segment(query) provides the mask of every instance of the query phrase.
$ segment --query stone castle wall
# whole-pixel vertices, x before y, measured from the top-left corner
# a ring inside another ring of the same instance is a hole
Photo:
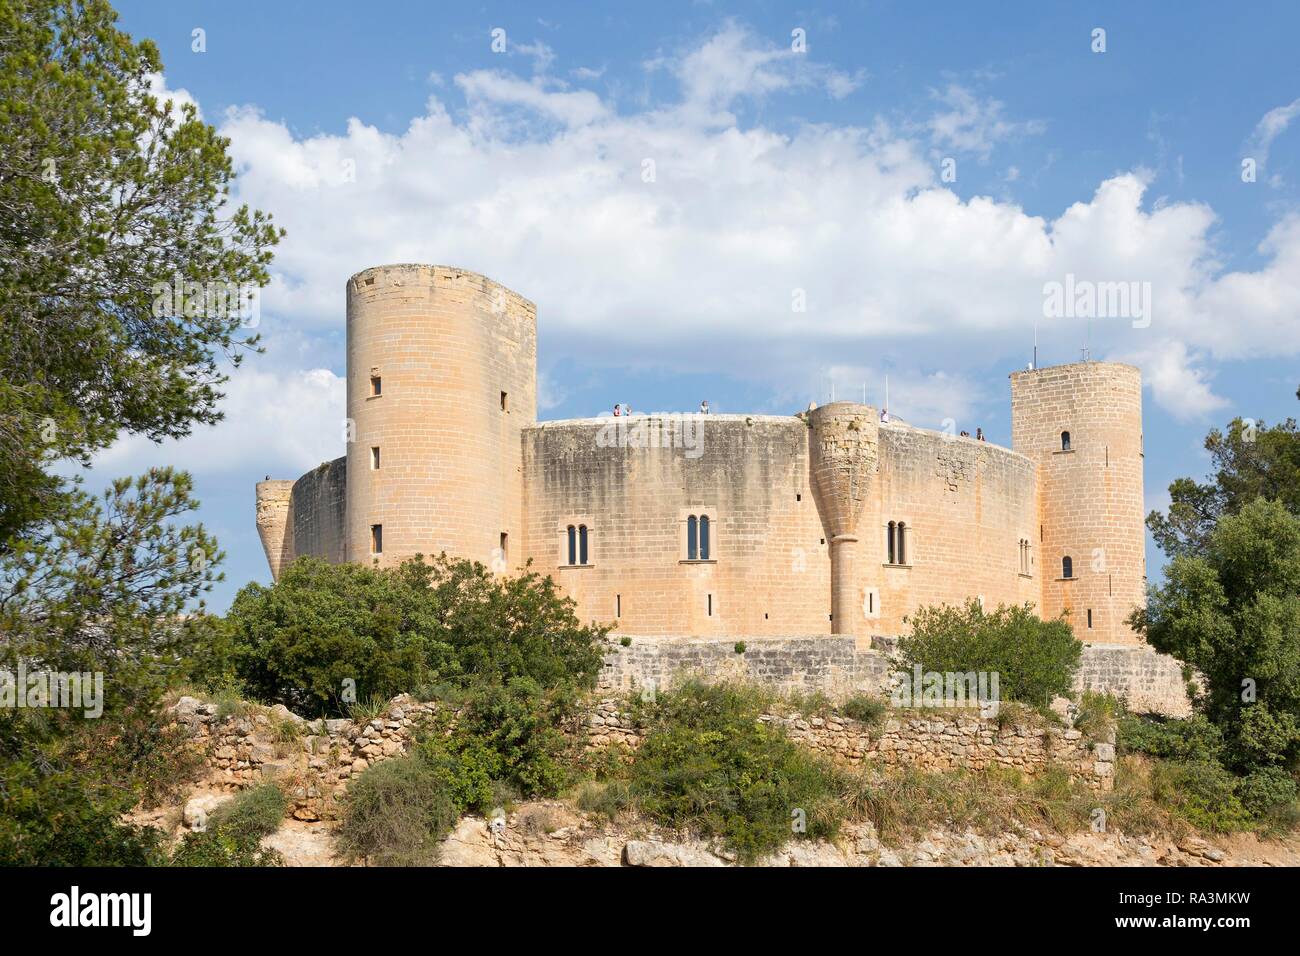
[[[821,692],[838,701],[859,693],[875,695],[888,693],[895,638],[875,637],[869,649],[850,636],[813,636],[798,638],[749,637],[738,643],[730,638],[627,636],[628,647],[614,634],[599,683],[607,691],[628,692],[636,688],[670,688],[686,678],[747,680],[786,693]],[[1180,662],[1143,644],[1084,644],[1074,691],[1090,690],[1110,694],[1125,701],[1131,711],[1185,717],[1192,711]]]
[[[294,482],[290,510],[295,550],[298,554],[316,556],[333,563],[342,563],[346,558],[346,528],[345,524],[347,463],[345,456],[317,467]]]

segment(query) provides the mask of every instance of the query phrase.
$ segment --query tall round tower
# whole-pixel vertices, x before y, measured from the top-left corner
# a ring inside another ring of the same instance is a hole
[[[858,634],[864,619],[859,581],[864,579],[867,562],[878,554],[874,530],[879,524],[879,507],[875,484],[879,458],[879,429],[877,413],[871,407],[851,402],[834,402],[809,411],[811,484],[829,545],[831,565],[831,629],[834,634]],[[865,544],[861,539],[865,528],[873,531]]]
[[[1040,612],[1046,619],[1067,610],[1076,637],[1098,643],[1132,643],[1139,639],[1124,621],[1135,607],[1145,603],[1145,577],[1141,379],[1138,368],[1118,363],[1083,362],[1011,374],[1013,448],[1037,462],[1040,524],[1037,542],[1031,542],[1035,572],[1043,588]]]
[[[348,418],[346,530],[348,560],[392,566],[417,553],[431,555],[441,552],[482,562],[501,572],[516,566],[522,544],[522,428],[535,421],[535,305],[482,275],[447,266],[389,265],[360,271],[347,282],[347,410]]]

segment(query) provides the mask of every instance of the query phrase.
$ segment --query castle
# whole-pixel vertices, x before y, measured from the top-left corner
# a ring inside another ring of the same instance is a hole
[[[445,266],[391,265],[361,271],[347,282],[347,454],[295,479],[257,483],[257,525],[273,576],[298,555],[393,566],[418,553],[472,558],[503,572],[526,564],[553,577],[575,601],[580,619],[615,622],[620,634],[714,638],[838,635],[860,646],[904,630],[904,618],[920,606],[978,599],[986,606],[1031,602],[1045,618],[1066,612],[1078,638],[1103,645],[1137,645],[1124,619],[1144,600],[1143,459],[1140,371],[1128,365],[1090,361],[1011,374],[1012,448],[890,420],[868,405],[838,400],[797,415],[640,415],[537,422],[535,305],[482,275]]]

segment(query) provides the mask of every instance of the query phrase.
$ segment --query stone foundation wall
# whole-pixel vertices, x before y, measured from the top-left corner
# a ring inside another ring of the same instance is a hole
[[[1110,791],[1114,780],[1115,741],[1113,728],[1104,740],[1092,740],[1078,730],[1047,725],[1031,714],[1002,720],[982,717],[976,710],[891,711],[879,726],[873,727],[835,713],[815,717],[773,709],[759,719],[783,728],[794,741],[843,764],[876,763],[890,767],[913,766],[928,770],[981,770],[997,767],[1016,770],[1031,778],[1053,765],[1066,769],[1072,778],[1095,790]],[[602,701],[589,721],[592,748],[620,744],[635,748],[643,736],[629,717],[619,710],[617,700]]]
[[[603,689],[624,692],[637,688],[668,688],[687,676],[698,676],[710,680],[743,680],[771,687],[782,693],[821,691],[833,697],[846,697],[861,691],[874,693],[884,686],[889,669],[887,657],[879,653],[858,651],[853,636],[709,638],[691,637],[630,637],[631,645],[622,647],[616,634],[599,683]]]
[[[771,687],[782,693],[820,691],[835,699],[844,699],[857,693],[880,694],[887,690],[896,638],[871,637],[871,648],[861,648],[851,636],[712,638],[625,635],[631,645],[623,647],[615,634],[599,685],[605,690],[623,692],[636,688],[668,688],[690,675],[712,680],[744,680]],[[1133,711],[1183,717],[1191,713],[1180,662],[1145,645],[1085,644],[1075,684],[1076,691],[1095,690],[1122,697]]]

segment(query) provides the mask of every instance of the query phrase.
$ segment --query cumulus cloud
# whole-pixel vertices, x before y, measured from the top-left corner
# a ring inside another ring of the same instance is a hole
[[[96,469],[107,475],[138,473],[164,457],[171,466],[210,476],[264,469],[272,477],[295,477],[322,462],[339,457],[344,452],[345,380],[328,369],[281,369],[262,367],[253,362],[233,371],[222,407],[227,420],[214,427],[203,427],[185,439],[167,441],[165,456],[160,455],[158,445],[141,436],[127,436],[96,458]]]
[[[1043,362],[1073,361],[1086,343],[1095,357],[1131,358],[1141,364],[1155,401],[1183,418],[1206,415],[1223,404],[1212,388],[1214,361],[1300,352],[1300,218],[1279,221],[1260,247],[1265,260],[1258,270],[1225,272],[1213,253],[1214,211],[1202,203],[1150,201],[1145,170],[1121,171],[1054,216],[1032,216],[1012,200],[959,196],[939,181],[931,152],[937,143],[983,157],[1036,126],[1007,116],[1005,105],[951,85],[937,95],[939,111],[932,117],[866,118],[859,125],[807,124],[778,129],[734,116],[742,103],[793,90],[820,96],[838,95],[834,69],[727,25],[692,48],[660,57],[650,67],[675,79],[677,94],[634,109],[576,84],[500,70],[461,73],[397,134],[352,117],[342,134],[300,135],[249,106],[230,111],[219,122],[240,170],[235,198],[271,211],[287,231],[262,308],[280,324],[272,328],[328,342],[340,354],[346,276],[377,263],[413,261],[456,264],[490,275],[538,303],[544,400],[553,407],[565,392],[545,371],[561,357],[595,368],[653,367],[755,380],[795,411],[831,377],[848,394],[865,380],[875,401],[888,370],[894,412],[920,425],[962,421],[1005,400],[1005,372],[1027,361],[1036,327]],[[256,360],[239,372],[227,408],[228,455],[268,454],[259,434],[319,431],[285,454],[305,467],[338,453],[337,422],[341,382],[307,364],[259,372]],[[1044,319],[1044,285],[1069,275],[1087,281],[1150,283],[1150,325],[1119,319]],[[250,397],[275,393],[275,411]]]

